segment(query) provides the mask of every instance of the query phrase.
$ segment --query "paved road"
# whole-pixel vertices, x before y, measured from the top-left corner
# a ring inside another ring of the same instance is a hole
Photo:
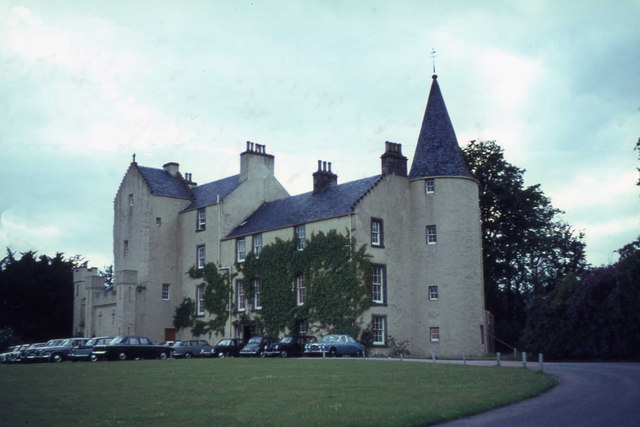
[[[551,390],[535,398],[492,411],[439,425],[449,427],[473,426],[512,427],[542,426],[546,427],[555,426],[617,426],[640,426],[640,363],[545,363],[544,368],[545,372],[552,374],[559,380],[560,384]],[[537,364],[528,363],[531,368],[537,368]]]

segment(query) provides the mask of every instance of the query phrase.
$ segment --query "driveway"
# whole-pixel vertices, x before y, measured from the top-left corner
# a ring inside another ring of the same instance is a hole
[[[640,426],[640,364],[636,363],[544,363],[544,371],[553,375],[559,380],[559,385],[540,396],[485,413],[439,425],[448,427],[469,426],[516,427],[537,426],[617,426]],[[538,368],[537,364],[528,363],[530,368]]]

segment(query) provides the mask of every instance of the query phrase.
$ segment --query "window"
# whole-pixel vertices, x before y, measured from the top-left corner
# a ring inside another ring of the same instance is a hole
[[[385,304],[385,297],[386,292],[385,288],[386,276],[386,270],[384,265],[372,265],[372,302],[375,304]]]
[[[260,285],[261,287],[260,279],[253,279],[252,282],[254,293],[254,303],[253,305],[255,310],[259,310],[262,308],[261,303],[261,290]]]
[[[436,244],[437,240],[436,225],[427,225],[426,228],[426,241],[427,245],[431,245]]]
[[[429,286],[428,289],[428,299],[432,301],[438,300],[438,286]]]
[[[430,330],[430,341],[433,342],[439,342],[440,340],[439,331],[439,327],[431,327]]]
[[[197,210],[197,214],[196,231],[200,231],[205,230],[206,226],[206,212],[205,208],[201,208]]]
[[[168,284],[162,284],[162,292],[161,294],[162,300],[169,300],[170,298],[170,285]]]
[[[246,255],[246,253],[245,238],[238,238],[240,239],[236,239],[236,261],[240,263],[240,262],[244,262]]]
[[[129,194],[128,197],[129,206],[133,206],[134,204],[134,198],[133,194]]]
[[[238,279],[237,281],[236,279],[236,303],[237,311],[240,312],[245,311],[246,307],[245,293],[244,288],[244,284],[242,279]]]
[[[306,234],[305,225],[300,225],[295,227],[295,237],[297,244],[297,249],[299,250],[303,250],[305,246],[305,241],[306,239],[305,232]]]
[[[206,253],[205,250],[205,245],[199,245],[198,247],[197,245],[197,250],[196,265],[198,269],[200,269],[204,268],[205,264],[205,257]]]
[[[254,235],[252,240],[253,242],[253,251],[256,258],[259,258],[262,247],[262,234],[257,234],[255,235]]]
[[[201,316],[205,315],[204,302],[204,286],[201,285],[196,287],[196,315]]]
[[[425,193],[427,194],[431,194],[435,193],[435,183],[434,179],[426,179],[425,184]]]
[[[372,315],[372,331],[373,345],[386,345],[386,316],[382,316]]]
[[[383,247],[383,222],[381,219],[373,218],[371,220],[371,245],[375,247]]]
[[[161,225],[161,219],[160,217],[156,217],[156,225],[159,226]]]
[[[129,242],[128,240],[124,240],[123,245],[123,256],[126,257],[128,255],[129,251]]]
[[[306,299],[306,291],[304,275],[300,275],[296,277],[296,301],[298,306],[299,306],[303,305]]]

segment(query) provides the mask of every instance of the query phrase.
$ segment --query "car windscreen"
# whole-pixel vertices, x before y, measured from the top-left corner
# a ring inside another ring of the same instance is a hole
[[[284,344],[289,343],[292,341],[292,337],[288,336],[287,337],[283,337],[280,342]]]
[[[248,344],[259,344],[261,342],[262,338],[263,337],[254,337],[249,340]]]
[[[231,340],[229,339],[224,339],[220,341],[219,341],[217,345],[222,346],[227,346],[231,345]]]

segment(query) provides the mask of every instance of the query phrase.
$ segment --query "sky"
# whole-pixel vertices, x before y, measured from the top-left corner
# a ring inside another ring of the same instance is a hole
[[[310,191],[318,160],[331,161],[340,183],[378,174],[385,141],[398,142],[411,163],[430,87],[434,57],[438,80],[461,147],[471,140],[495,140],[505,151],[506,160],[525,171],[525,185],[537,185],[564,214],[560,218],[585,235],[587,260],[596,267],[617,261],[617,249],[640,236],[640,187],[636,187],[638,154],[632,150],[640,135],[640,0],[596,1],[254,1],[26,1],[0,0],[0,247],[48,254],[82,255],[93,266],[102,267],[113,263],[113,200],[134,153],[139,165],[161,168],[167,162],[179,162],[181,173],[188,172],[201,184],[239,173],[239,156],[248,141],[266,145],[267,152],[276,156],[275,174],[291,195]]]

